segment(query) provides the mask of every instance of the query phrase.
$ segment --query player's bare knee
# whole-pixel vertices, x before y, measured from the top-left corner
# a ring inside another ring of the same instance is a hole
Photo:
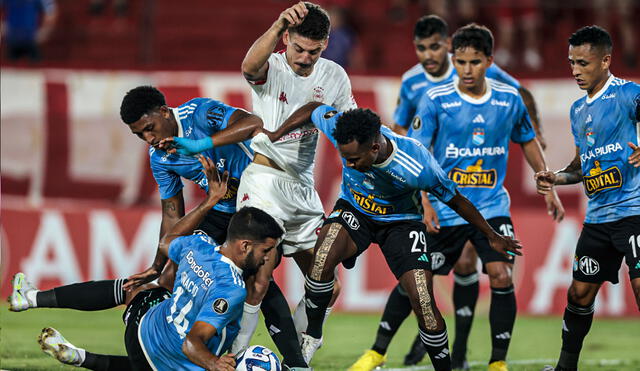
[[[454,273],[460,275],[466,276],[477,272],[476,265],[476,259],[460,258],[456,263],[454,267]]]
[[[504,288],[508,287],[512,285],[512,277],[510,269],[506,268],[502,269],[499,269],[489,272],[490,283],[491,287],[498,288]]]
[[[574,280],[569,288],[567,298],[569,303],[586,307],[591,305],[594,303],[598,288],[598,284],[579,283]]]

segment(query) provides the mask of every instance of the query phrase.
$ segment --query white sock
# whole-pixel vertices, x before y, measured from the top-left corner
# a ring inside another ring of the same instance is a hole
[[[249,343],[257,327],[259,316],[260,304],[256,305],[252,305],[245,302],[244,304],[243,315],[240,324],[240,330],[231,348],[232,354],[237,354],[245,350],[249,345]]]
[[[306,312],[305,301],[305,296],[303,296],[298,304],[295,309],[293,315],[293,319],[299,343],[301,341],[301,334],[306,331],[308,323]]]
[[[31,290],[26,292],[26,297],[30,307],[34,308],[37,307],[37,301],[36,297],[39,290]]]

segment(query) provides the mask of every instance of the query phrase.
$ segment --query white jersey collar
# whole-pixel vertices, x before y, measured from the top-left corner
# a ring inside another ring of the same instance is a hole
[[[491,96],[492,92],[491,85],[487,78],[485,78],[485,82],[486,90],[485,94],[479,98],[475,98],[468,95],[460,91],[458,86],[459,82],[459,78],[456,74],[453,78],[454,89],[462,99],[472,104],[482,104],[487,102]]]
[[[236,265],[232,260],[225,256],[221,254],[221,258],[220,259],[221,261],[226,263],[231,266],[231,268],[235,269],[236,270],[241,274],[243,273],[243,270]],[[219,251],[219,247],[218,247],[215,249]]]
[[[178,133],[177,137],[182,137],[184,136],[184,132],[181,120],[180,121],[180,116],[177,108],[170,108],[173,114],[177,124],[178,128]]]
[[[430,74],[423,68],[425,76],[430,82],[434,83],[438,83],[443,81],[447,79],[452,75],[453,71],[453,63],[451,57],[452,55],[448,53],[447,58],[449,65],[447,71],[442,75],[437,77]]]
[[[599,98],[607,91],[613,80],[615,78],[613,74],[610,74],[605,84],[593,97],[589,97],[587,93],[586,98],[586,103],[589,104],[593,103],[593,102]]]
[[[388,137],[383,134],[383,137],[388,138],[390,142],[392,147],[392,152],[388,158],[382,163],[378,164],[372,164],[372,167],[379,168],[383,168],[389,165],[394,158],[397,152],[398,148],[397,144],[392,138]]]

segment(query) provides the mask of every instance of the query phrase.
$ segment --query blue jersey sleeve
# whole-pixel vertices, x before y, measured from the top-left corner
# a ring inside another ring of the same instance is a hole
[[[195,122],[199,125],[203,125],[208,133],[211,134],[226,128],[231,116],[237,109],[233,107],[212,99],[206,99],[205,102],[200,104],[197,108],[194,113]]]
[[[179,263],[181,259],[182,251],[184,246],[189,244],[189,239],[194,236],[182,236],[176,238],[171,242],[169,246],[168,257],[174,262]]]
[[[431,98],[426,94],[421,97],[421,98],[414,118],[408,131],[407,136],[411,137],[417,140],[426,147],[430,147],[438,129],[438,123],[436,106]]]
[[[515,123],[512,129],[511,136],[511,141],[518,143],[525,143],[530,141],[535,138],[535,132],[531,122],[530,117],[522,100],[519,95],[516,100],[516,113]]]
[[[220,283],[215,285],[213,289],[209,291],[200,311],[195,320],[205,322],[215,327],[218,333],[231,322],[242,314],[246,294],[246,290],[237,285]]]
[[[502,69],[494,63],[486,70],[486,76],[493,79],[511,86],[518,89],[522,86],[519,81]]]
[[[316,108],[311,115],[311,119],[313,123],[318,129],[324,133],[334,146],[337,146],[337,143],[334,138],[333,135],[336,125],[336,123],[341,114],[334,108],[327,105],[323,105]]]
[[[623,85],[620,89],[622,97],[619,101],[622,107],[623,112],[634,122],[640,122],[640,85],[636,83],[632,82],[628,82],[627,84]]]
[[[437,162],[433,156],[424,146],[420,145],[419,153],[420,162],[424,165],[424,169],[421,172],[418,179],[420,189],[428,192],[432,194],[441,201],[445,203],[449,201],[456,195],[457,191],[456,183],[449,179],[445,172]]]
[[[181,191],[184,186],[180,176],[166,167],[156,163],[151,157],[150,163],[152,174],[159,188],[160,198],[164,200],[174,196]]]
[[[401,87],[396,108],[395,109],[393,117],[395,123],[405,128],[408,128],[415,113],[416,109],[413,103],[409,97],[407,93],[408,85],[403,83]]]

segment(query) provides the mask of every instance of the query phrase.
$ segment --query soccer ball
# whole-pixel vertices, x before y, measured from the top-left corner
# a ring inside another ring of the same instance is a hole
[[[249,347],[242,353],[236,356],[236,371],[281,371],[281,363],[277,356],[268,348],[258,345],[254,345]]]

